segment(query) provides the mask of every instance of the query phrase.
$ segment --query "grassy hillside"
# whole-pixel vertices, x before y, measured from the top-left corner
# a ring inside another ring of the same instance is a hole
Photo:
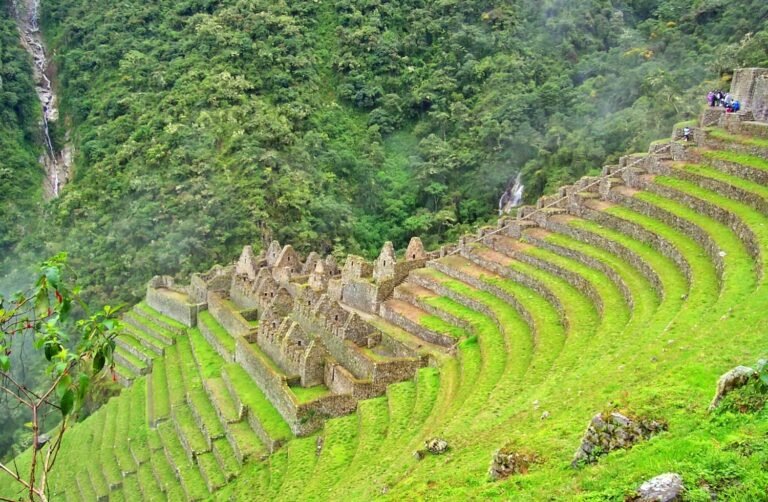
[[[580,1],[576,2],[424,2],[420,0],[357,2],[188,0],[162,3],[65,0],[45,6],[45,31],[56,56],[63,113],[74,126],[75,179],[51,209],[45,234],[51,248],[66,248],[93,296],[136,300],[145,281],[154,273],[185,274],[234,257],[242,245],[277,238],[301,249],[373,255],[386,238],[403,247],[411,235],[421,235],[430,246],[456,236],[472,224],[490,219],[504,185],[522,168],[529,200],[665,133],[676,118],[693,113],[703,93],[733,66],[765,63],[764,2],[713,3]]]
[[[687,489],[684,500],[765,500],[768,425],[765,390],[734,393],[713,414],[707,411],[719,375],[739,364],[752,365],[768,348],[766,269],[768,262],[768,191],[765,185],[768,141],[709,128],[698,145],[685,144],[684,162],[659,153],[653,171],[635,163],[607,178],[614,186],[605,198],[592,191],[578,195],[579,211],[550,208],[546,218],[524,230],[519,240],[501,234],[469,246],[464,253],[437,259],[410,273],[389,309],[405,309],[422,328],[448,332],[459,341],[455,358],[377,315],[368,317],[387,337],[420,342],[424,353],[432,356],[435,366],[422,368],[414,379],[388,386],[385,396],[360,402],[354,414],[329,420],[320,431],[308,437],[293,438],[285,422],[239,364],[228,362],[236,338],[216,322],[217,313],[201,315],[201,329],[187,329],[141,303],[126,317],[130,335],[119,341],[117,378],[133,385],[69,433],[52,484],[53,494],[65,500],[125,499],[168,500],[374,500],[462,500],[485,499],[544,500],[626,500],[643,481],[664,472],[679,472]],[[569,465],[587,424],[596,413],[614,410],[665,421],[668,430],[630,449],[611,452],[592,465],[574,468]],[[527,473],[492,482],[487,475],[493,452],[505,446],[537,457]],[[434,435],[448,440],[447,453],[414,458],[414,452]],[[623,183],[630,170],[641,182],[631,187]],[[14,495],[6,480],[0,482],[0,495]],[[75,461],[96,455],[99,462]]]

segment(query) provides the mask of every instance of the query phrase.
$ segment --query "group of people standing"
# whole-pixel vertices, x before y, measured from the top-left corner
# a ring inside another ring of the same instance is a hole
[[[710,107],[725,107],[727,112],[736,112],[740,110],[741,106],[740,102],[728,93],[724,93],[719,90],[709,91],[707,98]]]

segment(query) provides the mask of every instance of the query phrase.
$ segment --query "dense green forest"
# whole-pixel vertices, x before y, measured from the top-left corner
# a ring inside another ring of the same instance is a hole
[[[30,223],[37,215],[42,202],[42,169],[36,160],[41,151],[39,129],[37,123],[40,112],[40,106],[35,93],[29,56],[20,45],[18,32],[9,10],[9,5],[2,3],[0,7],[0,153],[0,232],[0,257],[10,252],[13,246],[27,235]]]
[[[39,128],[37,122],[40,115],[40,105],[35,93],[29,56],[19,43],[19,33],[10,13],[8,4],[0,4],[0,264],[0,295],[6,295],[11,291],[20,287],[19,278],[12,270],[27,268],[18,264],[12,248],[20,242],[31,242],[35,237],[35,226],[42,209],[42,169],[38,162],[38,156],[41,152]],[[20,426],[27,420],[24,407],[3,395],[0,399],[0,457],[17,453],[29,445],[29,431]],[[31,342],[12,344],[12,355],[18,362],[14,376],[32,388],[36,388],[42,376],[43,366],[35,362]]]
[[[67,249],[92,298],[134,300],[153,273],[184,275],[234,258],[243,244],[279,239],[305,251],[374,254],[388,238],[401,248],[411,235],[421,235],[430,246],[443,242],[494,216],[497,199],[510,179],[522,169],[528,200],[591,171],[627,152],[646,149],[649,141],[667,135],[671,124],[698,112],[702,94],[738,65],[767,65],[766,3],[759,1],[503,1],[344,0],[340,1],[188,0],[170,2],[61,0],[44,4],[44,30],[55,55],[63,117],[73,125],[75,175],[60,199],[51,204],[35,239],[27,239],[18,252],[39,255]],[[20,237],[4,218],[0,243]],[[32,191],[15,198],[30,201]]]

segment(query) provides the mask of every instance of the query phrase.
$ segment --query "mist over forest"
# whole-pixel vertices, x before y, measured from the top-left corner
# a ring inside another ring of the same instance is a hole
[[[461,2],[392,1],[291,2],[194,0],[162,3],[64,0],[43,5],[43,28],[53,52],[62,116],[53,135],[59,143],[70,127],[75,150],[74,178],[59,198],[45,205],[39,203],[35,105],[23,52],[15,46],[13,22],[3,12],[3,151],[14,152],[0,160],[3,217],[0,239],[8,271],[60,249],[68,251],[90,298],[135,301],[152,274],[179,276],[233,259],[242,245],[278,239],[305,251],[373,256],[387,239],[401,249],[412,235],[420,235],[430,247],[450,240],[480,222],[493,221],[499,195],[521,170],[528,202],[631,151],[645,151],[650,141],[667,135],[673,122],[696,115],[708,87],[725,86],[732,67],[767,64],[764,2],[677,1]]]

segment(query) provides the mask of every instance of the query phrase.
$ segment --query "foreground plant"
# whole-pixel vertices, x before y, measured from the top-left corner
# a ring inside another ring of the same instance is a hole
[[[8,405],[13,402],[26,408],[30,419],[27,425],[32,431],[31,458],[27,473],[14,462],[12,466],[0,463],[0,469],[15,480],[23,497],[29,500],[48,500],[47,482],[69,424],[83,404],[93,379],[106,368],[111,368],[116,337],[122,329],[116,316],[119,309],[106,306],[93,313],[81,298],[79,289],[67,280],[66,255],[62,253],[42,263],[35,285],[8,298],[0,297],[0,392]],[[12,350],[23,345],[26,340],[32,340],[35,353],[46,364],[46,377],[40,388],[31,389],[15,375],[14,369],[20,362],[14,362]],[[57,426],[46,434],[43,430],[46,418],[60,413],[61,419]],[[75,305],[82,310],[82,317],[75,322],[70,318]]]

